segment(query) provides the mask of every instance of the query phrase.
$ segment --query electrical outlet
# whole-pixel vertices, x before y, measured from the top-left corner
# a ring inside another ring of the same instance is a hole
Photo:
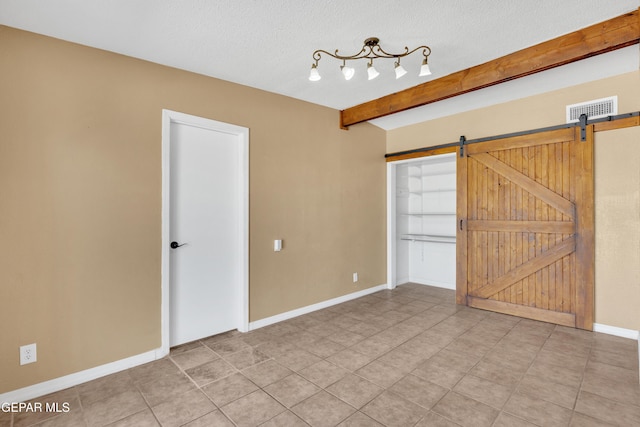
[[[25,345],[20,347],[20,365],[23,365],[36,362],[37,360],[37,350],[36,345],[34,342],[33,344]]]
[[[354,273],[353,274],[353,281],[354,283],[358,282],[358,273],[356,272]]]

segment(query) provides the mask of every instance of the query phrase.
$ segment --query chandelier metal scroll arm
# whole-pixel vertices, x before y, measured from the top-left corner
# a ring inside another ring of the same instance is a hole
[[[365,51],[368,46],[363,46],[363,48],[357,53],[353,55],[340,55],[338,49],[333,53],[321,49],[314,51],[312,55],[316,65],[321,58],[321,54],[325,54],[339,60],[351,60],[360,59],[368,56],[361,54]]]
[[[385,51],[378,45],[376,45],[371,47],[371,52],[374,56],[374,58],[401,58],[406,56],[415,51],[409,52],[409,48],[405,46],[405,51],[404,53],[392,54]]]
[[[367,58],[371,59],[380,58],[401,58],[409,55],[423,48],[423,54],[426,59],[431,53],[431,49],[427,46],[420,46],[410,51],[406,46],[405,51],[401,53],[392,54],[385,51],[378,45],[373,45],[371,46],[365,45],[359,52],[353,55],[340,55],[338,50],[333,53],[323,50],[318,50],[314,51],[313,56],[316,66],[321,58],[322,53],[340,60],[353,60]]]
[[[321,58],[321,53],[325,53],[330,55],[329,53],[323,50],[317,50],[315,51],[314,51],[312,56],[315,62],[315,66],[317,67],[318,63]]]
[[[427,46],[420,46],[410,51],[405,47],[406,52],[400,55],[397,55],[397,57],[404,57],[410,55],[415,52],[421,49],[423,49],[423,54],[425,58],[429,58],[428,57],[431,53],[431,49]]]

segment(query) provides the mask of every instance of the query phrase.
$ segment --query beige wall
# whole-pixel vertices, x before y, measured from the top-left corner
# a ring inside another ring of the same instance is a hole
[[[595,148],[595,177],[596,263],[595,274],[596,288],[595,315],[598,323],[631,329],[640,330],[640,167],[640,126],[607,132],[598,133]]]
[[[16,389],[155,349],[160,346],[161,110],[165,108],[250,128],[250,320],[257,320],[386,282],[385,132],[371,125],[356,126],[347,132],[339,129],[337,111],[238,85],[0,26],[0,273],[0,323],[3,327],[0,349],[0,393]],[[38,363],[19,367],[18,346],[37,342]],[[274,254],[271,240],[284,238],[284,251]],[[361,280],[353,285],[352,273],[358,271]]]
[[[640,182],[638,167],[640,160],[640,127],[597,133],[595,138],[595,207],[596,211],[595,318],[596,323],[634,330],[640,330]],[[394,152],[458,141],[460,134],[472,139],[560,124],[565,122],[565,105],[614,95],[618,96],[620,113],[640,111],[640,72],[632,72],[615,77],[458,114],[390,131],[387,135],[387,152]]]

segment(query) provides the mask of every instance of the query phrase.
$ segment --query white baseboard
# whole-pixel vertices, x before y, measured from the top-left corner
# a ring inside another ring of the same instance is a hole
[[[383,284],[339,297],[328,300],[276,315],[249,323],[249,330],[253,330],[306,314],[338,304],[374,293],[382,290],[389,289],[387,284]]]
[[[19,389],[5,393],[0,394],[0,403],[10,402],[22,402],[39,397],[71,387],[108,375],[163,358],[168,353],[160,348],[151,351],[85,370]]]
[[[636,340],[640,340],[640,331],[616,327],[602,324],[594,323],[593,331],[607,334],[630,339]]]

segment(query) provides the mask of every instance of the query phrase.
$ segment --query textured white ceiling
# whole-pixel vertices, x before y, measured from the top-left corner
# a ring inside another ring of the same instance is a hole
[[[369,0],[29,0],[0,0],[0,24],[22,29],[230,81],[338,109],[344,109],[490,60],[512,52],[636,9],[640,6],[640,0],[404,0],[391,1]],[[423,79],[416,76],[422,56],[417,53],[401,61],[409,73],[398,81],[394,79],[392,59],[375,62],[381,76],[372,81],[366,81],[366,61],[355,61],[356,76],[347,83],[339,72],[340,61],[324,56],[318,67],[323,77],[318,83],[307,80],[314,50],[321,49],[348,54],[359,52],[365,37],[379,36],[382,48],[393,53],[427,43],[433,50],[429,62],[434,75]]]

